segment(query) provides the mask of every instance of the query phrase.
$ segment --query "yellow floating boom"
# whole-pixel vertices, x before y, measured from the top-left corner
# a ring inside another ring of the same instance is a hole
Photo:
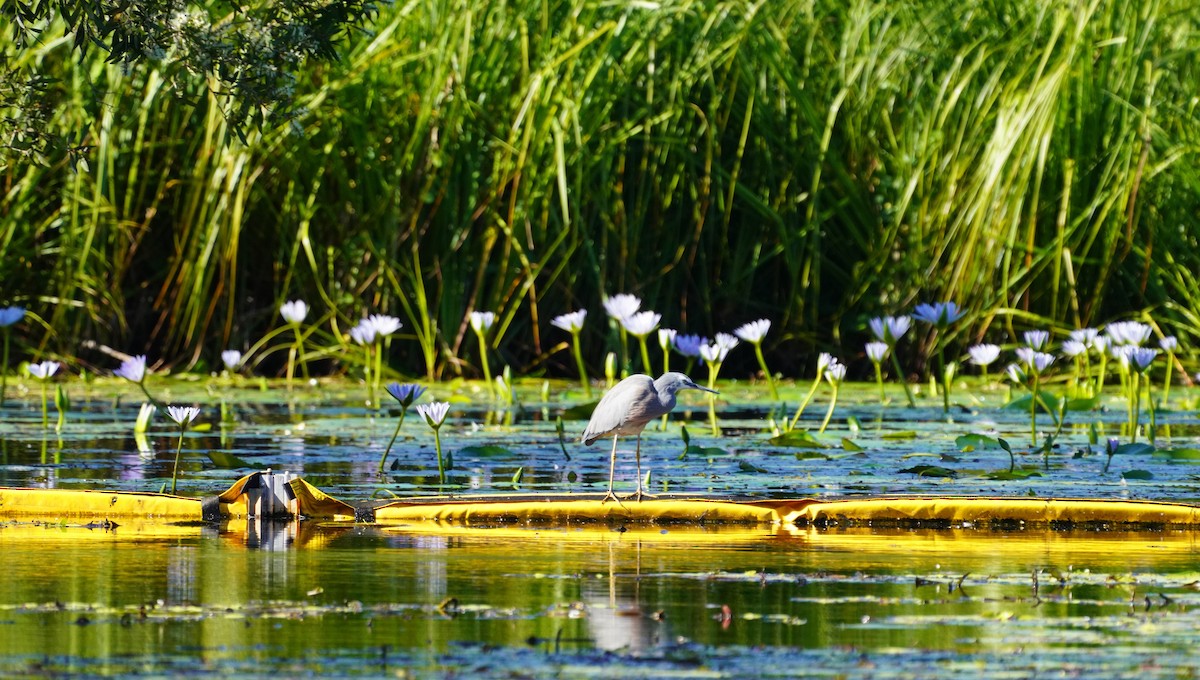
[[[741,499],[686,496],[664,496],[644,501],[602,502],[600,494],[545,495],[541,494],[418,497],[352,504],[334,498],[291,474],[269,472],[248,474],[219,495],[201,498],[127,491],[0,488],[0,519],[50,522],[101,523],[132,519],[170,523],[216,521],[233,518],[313,519],[391,524],[424,522],[469,527],[508,525],[564,526],[586,524],[678,525],[847,526],[966,527],[990,525],[1023,526],[1085,526],[1095,528],[1200,527],[1200,506],[1185,503],[1126,500],[952,497],[904,497]]]

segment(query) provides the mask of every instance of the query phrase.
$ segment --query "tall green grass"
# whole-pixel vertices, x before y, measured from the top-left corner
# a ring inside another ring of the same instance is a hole
[[[954,340],[1008,339],[1016,326],[1077,327],[1148,309],[1187,346],[1200,336],[1199,172],[1200,124],[1196,95],[1200,18],[1185,0],[1088,1],[1068,3],[925,0],[913,3],[671,0],[638,3],[459,0],[395,5],[332,67],[314,67],[300,78],[306,112],[291,126],[266,129],[240,143],[219,113],[222,94],[197,81],[173,91],[169,68],[124,72],[91,56],[80,64],[61,40],[21,55],[65,80],[54,125],[87,133],[89,170],[10,164],[0,172],[1,297],[30,306],[49,322],[23,337],[28,346],[72,354],[83,337],[154,353],[188,366],[212,360],[224,346],[247,347],[280,322],[276,310],[284,299],[304,297],[328,318],[321,330],[332,342],[366,311],[395,314],[406,324],[389,357],[395,369],[433,377],[473,370],[479,359],[467,333],[470,310],[497,311],[494,351],[519,370],[574,371],[549,318],[582,305],[593,312],[583,343],[594,366],[604,354],[600,296],[632,291],[664,315],[664,324],[709,334],[764,315],[776,321],[765,348],[785,375],[804,372],[811,349],[859,339],[867,317],[929,300],[954,299],[973,312]]]

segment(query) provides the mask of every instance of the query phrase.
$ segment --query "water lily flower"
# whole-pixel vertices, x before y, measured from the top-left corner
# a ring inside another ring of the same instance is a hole
[[[1049,340],[1050,335],[1048,331],[1042,330],[1031,330],[1023,332],[1023,338],[1026,345],[1034,350],[1041,351]]]
[[[1107,337],[1112,345],[1131,345],[1140,346],[1151,337],[1152,329],[1149,325],[1135,321],[1119,321],[1107,325],[1104,330]]]
[[[695,334],[679,334],[674,338],[673,345],[675,350],[683,356],[693,358],[701,356],[701,347],[708,344],[708,340],[702,336]]]
[[[474,311],[470,313],[470,324],[476,333],[486,333],[494,324],[496,317],[495,313],[488,311],[478,312],[480,311]]]
[[[554,318],[550,323],[554,326],[574,334],[578,333],[582,330],[587,314],[587,309],[581,309],[576,311],[560,315]]]
[[[47,380],[55,374],[61,366],[60,362],[52,361],[45,361],[40,363],[31,363],[27,365],[27,371],[34,377],[42,381]]]
[[[621,324],[626,319],[638,312],[642,303],[641,299],[631,294],[619,294],[603,299],[603,305],[607,314]]]
[[[295,300],[284,303],[280,308],[280,314],[287,323],[294,325],[300,324],[306,317],[309,309],[307,304],[302,300]]]
[[[1141,379],[1159,353],[1158,349],[1143,347],[1133,344],[1120,344],[1112,348],[1112,353],[1118,360],[1122,368],[1123,386],[1126,392],[1128,420],[1132,441],[1136,442],[1140,418],[1141,388]],[[1153,428],[1153,401],[1150,401]],[[1138,331],[1125,330],[1129,333],[1138,333]]]
[[[42,412],[42,424],[43,428],[48,428],[48,411],[47,382],[58,370],[60,366],[59,362],[51,361],[45,361],[40,363],[31,363],[27,365],[27,371],[41,383]],[[60,411],[60,422],[62,419],[62,414]]]
[[[592,395],[590,382],[582,356],[580,336],[587,313],[586,309],[575,311],[557,316],[551,321],[552,325],[568,332],[572,335],[572,349],[577,366],[581,387],[585,391],[586,398],[590,399]]]
[[[830,366],[825,370],[824,378],[832,384],[840,384],[845,378],[847,371],[847,366],[834,359]]]
[[[476,335],[479,345],[480,359],[485,382],[491,396],[495,399],[496,393],[489,367],[486,334],[493,325],[496,317],[494,313],[489,311],[472,311],[470,315],[470,324]]]
[[[221,354],[221,359],[227,370],[234,372],[241,366],[243,356],[241,351],[234,349],[227,350],[224,350]]]
[[[641,311],[617,321],[625,331],[638,339],[643,363],[643,372],[650,373],[651,369],[649,362],[646,340],[650,333],[656,330],[661,320],[661,315],[651,311]]]
[[[832,389],[832,396],[824,418],[819,429],[819,433],[823,433],[827,427],[836,406],[837,399],[840,386],[846,375],[847,367],[838,360],[831,356],[823,375],[826,381],[828,381]]]
[[[24,318],[26,312],[24,308],[16,306],[0,308],[0,328],[3,332],[3,351],[2,364],[0,364],[0,407],[4,404],[6,393],[10,337],[9,328]]]
[[[1063,341],[1061,348],[1061,353],[1068,358],[1076,358],[1085,355],[1088,350],[1087,345],[1082,341],[1071,339]]]
[[[917,304],[912,316],[918,320],[943,328],[960,319],[965,314],[954,301]]]
[[[146,364],[147,360],[145,355],[138,355],[124,359],[121,365],[113,374],[134,383],[140,384],[144,381],[146,374]]]
[[[1099,330],[1095,328],[1084,328],[1074,330],[1069,333],[1069,339],[1083,343],[1086,346],[1091,347],[1093,343],[1099,335]]]
[[[709,409],[710,424],[713,436],[720,436],[720,431],[715,410],[716,382],[720,368],[728,353],[730,348],[718,342],[701,344],[699,350],[701,355],[708,367]]]
[[[406,409],[412,405],[427,389],[419,384],[408,383],[404,384],[393,382],[387,385],[385,389],[391,396],[399,402],[402,408]]]
[[[1055,357],[1053,354],[1042,352],[1035,352],[1032,358],[1032,362],[1031,366],[1040,374],[1046,371],[1055,361]]]
[[[374,343],[376,338],[376,331],[374,327],[364,319],[350,329],[349,334],[352,340],[360,345],[369,345]]]
[[[972,364],[986,368],[998,359],[1001,349],[998,345],[986,343],[970,346],[967,351],[968,352],[969,360]]]
[[[756,357],[767,381],[771,398],[775,400],[779,399],[774,377],[766,364],[761,345],[771,325],[771,321],[767,319],[761,319],[745,324],[735,329],[734,333],[737,337],[754,346]]]
[[[434,402],[427,404],[422,404],[417,406],[418,413],[434,431],[440,485],[446,483],[444,461],[440,439],[440,429],[451,405],[447,402]]]
[[[878,340],[893,345],[906,334],[911,326],[911,316],[885,316],[870,319],[869,326],[873,335]]]
[[[0,327],[8,327],[14,325],[23,319],[26,314],[26,309],[18,306],[9,306],[0,308]]]
[[[366,321],[374,330],[377,336],[381,338],[392,334],[399,330],[403,325],[397,317],[379,314],[373,314],[368,317]]]
[[[1129,348],[1124,352],[1131,366],[1140,373],[1144,373],[1149,367],[1159,353],[1159,350],[1145,347],[1134,346]]]
[[[388,393],[399,402],[401,409],[401,414],[393,434],[379,462],[378,470],[382,474],[385,468],[385,462],[403,424],[408,408],[425,392],[425,388],[421,385],[410,383],[402,384],[391,381],[385,388]]]
[[[185,406],[176,406],[172,405],[167,407],[167,416],[174,422],[182,427],[187,427],[200,413],[199,407]]]
[[[1166,352],[1175,352],[1178,346],[1178,340],[1176,336],[1166,336],[1160,339],[1159,344],[1161,349]]]
[[[652,311],[643,311],[630,315],[619,321],[628,332],[636,337],[645,338],[657,328],[661,320],[661,315]]]
[[[873,341],[865,344],[865,352],[870,361],[878,365],[886,356],[890,346],[886,342],[878,341]]]
[[[669,372],[670,354],[670,350],[678,333],[676,329],[664,328],[659,328],[657,332],[658,341],[663,354],[663,373]],[[664,413],[664,423],[666,415]]]
[[[952,323],[962,318],[964,312],[960,310],[955,302],[948,302],[925,303],[917,305],[913,313],[914,318],[931,324],[939,331],[937,341],[938,368],[941,375],[939,381],[941,385],[943,396],[943,412],[949,414],[951,380],[952,372],[947,371],[944,355],[944,343],[942,337],[942,331]]]
[[[1015,363],[1009,363],[1005,369],[1005,374],[1012,382],[1024,385],[1026,382],[1028,377],[1024,369],[1022,369],[1020,365]]]
[[[431,428],[438,429],[443,423],[448,413],[450,405],[449,402],[434,402],[427,404],[422,404],[417,406],[418,412]]]
[[[865,354],[872,363],[874,370],[881,404],[885,404],[885,396],[881,365],[888,352],[891,347],[885,342],[877,340],[865,343]]]
[[[771,321],[767,319],[760,319],[745,324],[735,329],[734,334],[743,341],[753,344],[761,343],[765,337],[771,326]]]
[[[875,317],[869,320],[869,327],[876,340],[885,343],[890,347],[894,347],[903,336],[911,327],[911,316],[885,316],[883,317]],[[891,355],[893,368],[904,389],[909,406],[915,406],[915,401],[910,388],[904,377],[903,371],[900,365],[898,354],[893,351]]]
[[[826,352],[821,352],[818,356],[815,376],[808,392],[790,422],[788,429],[791,430],[795,429],[804,411],[814,395],[824,377],[827,370],[835,360],[831,354]]]
[[[627,330],[625,324],[627,319],[637,313],[641,305],[641,300],[637,297],[630,294],[620,294],[603,298],[603,305],[608,316],[615,321],[619,332],[620,352],[620,363],[622,370],[622,374],[626,374],[631,360],[629,356],[627,345]]]
[[[702,344],[699,349],[700,356],[707,362],[713,362],[720,363],[724,361],[728,354],[729,348],[718,343]]]
[[[685,334],[679,333],[672,340],[672,346],[674,350],[687,359],[685,373],[690,375],[696,359],[700,357],[700,348],[709,343],[708,339],[697,334]]]
[[[307,315],[309,307],[303,300],[292,300],[281,305],[280,314],[293,329],[295,336],[295,341],[289,349],[286,372],[287,388],[292,389],[296,360],[300,361],[302,374],[307,378],[307,368],[303,356],[303,336],[300,329],[300,325]]]
[[[729,350],[730,350],[738,346],[741,342],[733,335],[722,332],[717,332],[714,337],[715,344],[719,345]]]
[[[182,407],[173,405],[167,407],[167,413],[169,418],[179,425],[180,429],[176,454],[173,468],[171,493],[175,493],[178,474],[178,467],[181,453],[184,434],[189,424],[199,415],[200,411],[199,407]]]

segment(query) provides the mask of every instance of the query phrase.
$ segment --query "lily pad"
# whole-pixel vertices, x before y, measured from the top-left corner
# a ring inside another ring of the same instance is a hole
[[[955,478],[958,473],[951,469],[939,466],[931,465],[918,465],[898,471],[903,474],[915,474],[922,477]]]
[[[829,448],[830,445],[817,439],[813,434],[805,430],[793,430],[769,439],[767,443],[776,446],[782,446],[802,448]]]

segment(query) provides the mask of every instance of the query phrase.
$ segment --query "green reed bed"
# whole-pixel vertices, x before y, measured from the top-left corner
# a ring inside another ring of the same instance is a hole
[[[520,371],[575,372],[568,344],[547,322],[567,310],[597,307],[602,296],[630,290],[666,314],[662,323],[711,334],[760,317],[771,317],[776,330],[762,348],[771,366],[787,375],[802,374],[816,352],[865,335],[868,316],[899,313],[924,300],[956,300],[972,320],[935,341],[958,350],[999,328],[1015,338],[1013,322],[1070,330],[1147,309],[1188,347],[1198,334],[1197,155],[1200,139],[1195,91],[1200,18],[1183,0],[1095,1],[1064,9],[1026,0],[1003,4],[930,0],[910,4],[692,1],[626,4],[516,1],[400,4],[386,9],[334,66],[312,66],[297,83],[302,112],[294,122],[236,137],[221,112],[227,93],[160,63],[125,72],[94,52],[81,60],[54,34],[24,52],[2,42],[10,58],[64,80],[51,125],[87,144],[86,168],[0,160],[1,304],[20,304],[44,318],[14,339],[22,351],[76,354],[78,338],[154,351],[191,366],[228,347],[247,348],[277,325],[277,307],[288,299],[305,298],[323,319],[320,332],[355,356],[347,331],[367,313],[393,314],[404,322],[388,363],[428,378],[479,372],[486,352]],[[597,323],[580,338],[594,373],[615,339]],[[470,336],[470,312],[494,311],[496,325],[482,347]],[[898,348],[909,356],[928,357],[934,338],[928,332]],[[746,374],[757,364],[745,353],[735,369]]]

